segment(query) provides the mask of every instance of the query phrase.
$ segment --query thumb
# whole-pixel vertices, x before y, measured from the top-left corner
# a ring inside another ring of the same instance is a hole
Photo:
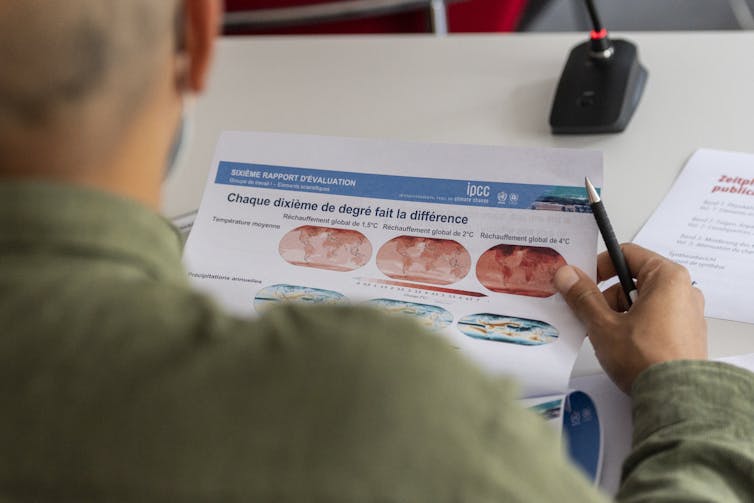
[[[611,317],[614,313],[603,296],[596,284],[582,271],[574,267],[566,265],[557,270],[554,279],[554,285],[564,298],[569,306],[580,320],[589,326]]]

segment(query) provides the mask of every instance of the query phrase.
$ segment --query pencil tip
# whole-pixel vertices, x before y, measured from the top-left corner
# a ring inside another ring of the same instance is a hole
[[[588,177],[585,177],[585,186],[590,204],[594,204],[595,203],[600,202],[600,198],[594,186],[591,182]]]

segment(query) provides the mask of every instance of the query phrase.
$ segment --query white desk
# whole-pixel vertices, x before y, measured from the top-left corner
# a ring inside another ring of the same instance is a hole
[[[221,40],[209,93],[198,102],[195,135],[186,164],[165,186],[165,215],[174,216],[198,207],[217,136],[223,130],[254,130],[444,142],[597,149],[604,152],[605,170],[604,197],[619,239],[630,240],[663,197],[690,153],[702,147],[754,152],[754,58],[754,32],[719,33],[642,33],[626,35],[639,46],[640,57],[650,74],[640,107],[625,133],[614,135],[558,137],[550,135],[547,120],[555,85],[570,48],[584,38],[581,34],[534,34],[434,37],[427,36],[280,38],[232,38]],[[711,357],[754,352],[754,326],[709,319]],[[587,342],[574,369],[574,375],[584,375],[600,369]]]

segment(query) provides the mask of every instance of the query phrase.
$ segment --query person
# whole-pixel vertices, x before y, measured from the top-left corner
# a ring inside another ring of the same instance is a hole
[[[283,306],[253,321],[231,317],[189,286],[180,262],[180,237],[158,213],[160,187],[179,125],[184,95],[205,88],[219,16],[218,0],[2,0],[0,8],[0,292],[0,501],[408,501],[412,502],[559,501],[597,502],[606,500],[566,460],[555,434],[531,413],[516,406],[514,385],[485,375],[442,342],[410,322],[360,308]],[[749,372],[707,360],[702,297],[683,268],[640,247],[625,245],[626,257],[638,280],[639,299],[624,313],[621,293],[613,287],[603,295],[585,273],[566,265],[555,276],[556,286],[586,326],[597,356],[609,375],[634,399],[634,447],[625,465],[618,501],[749,501],[754,491],[754,380]],[[599,279],[615,275],[606,256],[599,256]]]

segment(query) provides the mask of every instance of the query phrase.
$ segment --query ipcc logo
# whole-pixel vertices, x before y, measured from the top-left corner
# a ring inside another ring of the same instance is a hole
[[[467,187],[466,194],[469,197],[490,197],[490,187],[487,185],[479,185],[471,183],[467,183]]]

